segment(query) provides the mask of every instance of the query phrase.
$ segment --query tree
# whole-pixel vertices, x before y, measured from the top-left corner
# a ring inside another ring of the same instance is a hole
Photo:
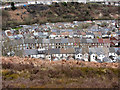
[[[11,5],[11,9],[13,10],[17,9],[16,8],[14,4],[14,2],[12,2]]]

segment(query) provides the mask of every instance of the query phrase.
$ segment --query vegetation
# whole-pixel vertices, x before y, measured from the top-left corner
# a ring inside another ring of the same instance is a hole
[[[13,13],[9,15],[9,13],[10,9],[6,10],[3,10],[3,29],[7,29],[8,27],[12,27],[12,28],[16,26],[16,25],[23,24],[30,24],[37,23],[42,24],[48,22],[68,22],[86,20],[103,19],[116,19],[119,17],[114,17],[117,14],[119,14],[118,10],[119,6],[110,6],[97,4],[89,3],[86,4],[74,2],[64,3],[66,2],[63,2],[59,3],[54,3],[51,5],[31,5],[24,7],[17,8],[15,11],[13,11],[14,13]],[[15,20],[18,19],[18,15],[17,13],[15,13],[15,12],[20,10],[22,12],[18,14],[22,16],[20,17],[19,18],[23,21]],[[24,14],[22,11],[22,10],[27,10]],[[12,14],[15,14],[14,17],[16,14],[16,17],[10,18],[14,15]],[[24,15],[26,15],[28,16],[23,18]],[[112,14],[113,17],[111,17]],[[8,14],[6,14],[7,12]],[[4,15],[5,13],[5,17]],[[27,13],[29,14],[26,14]],[[10,16],[7,16],[8,15]]]
[[[14,2],[12,2],[11,5],[11,9],[13,10],[17,9],[16,8],[14,4]]]
[[[3,81],[3,88],[40,88],[118,88],[119,86],[119,82],[118,81],[120,77],[118,75],[120,70],[118,69],[109,68],[105,68],[99,67],[101,68],[86,67],[82,67],[72,66],[68,64],[60,65],[60,64],[49,66],[49,67],[42,65],[39,67],[35,67],[31,65],[26,65],[18,64],[20,65],[14,64],[3,64],[2,77]]]
[[[15,28],[12,29],[18,30],[23,28],[21,27],[17,27]]]

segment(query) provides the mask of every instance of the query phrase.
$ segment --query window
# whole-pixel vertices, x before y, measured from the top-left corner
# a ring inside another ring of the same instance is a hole
[[[73,45],[73,43],[70,44]]]

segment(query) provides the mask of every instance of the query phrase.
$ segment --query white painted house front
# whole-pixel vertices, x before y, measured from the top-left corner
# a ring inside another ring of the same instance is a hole
[[[90,55],[90,61],[93,62],[97,62],[96,59],[97,55],[93,53],[93,54]]]
[[[51,60],[51,55],[46,55],[46,57],[44,57],[48,60]]]
[[[97,56],[97,60],[98,59],[102,61],[104,60],[102,59],[106,56],[102,54],[101,54]]]
[[[76,54],[75,55],[75,59],[77,60],[81,60],[82,58],[82,54],[80,53]]]

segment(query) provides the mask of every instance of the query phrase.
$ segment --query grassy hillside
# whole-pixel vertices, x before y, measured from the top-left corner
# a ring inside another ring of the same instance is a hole
[[[90,3],[86,4],[77,3],[77,2],[72,3],[72,2],[67,3],[63,2],[64,3],[52,3],[54,4],[47,6],[49,5],[29,5],[31,6],[17,8],[17,9],[13,11],[10,9],[4,10],[3,13],[3,29],[10,27],[8,26],[14,27],[15,25],[24,24],[28,24],[37,23],[41,24],[47,22],[68,22],[76,20],[85,20],[102,19],[118,19],[118,17],[120,17],[118,14],[119,14],[118,9],[120,7],[114,6],[109,6],[97,4],[93,3],[95,4]]]
[[[3,88],[118,88],[120,87],[119,82],[120,77],[119,76],[120,69],[116,67],[118,67],[118,63],[97,63],[91,62],[73,61],[72,60],[68,61],[63,60],[61,61],[53,61],[51,62],[43,60],[37,59],[26,58],[12,57],[3,57],[2,60],[2,80]]]

